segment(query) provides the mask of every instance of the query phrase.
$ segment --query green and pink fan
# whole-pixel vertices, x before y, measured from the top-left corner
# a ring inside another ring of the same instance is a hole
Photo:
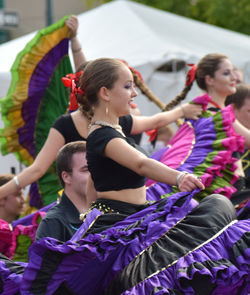
[[[19,161],[27,166],[31,165],[42,147],[47,137],[50,127],[57,117],[66,112],[69,104],[69,93],[61,81],[61,77],[72,72],[72,68],[68,54],[70,30],[65,24],[65,20],[70,16],[66,16],[58,22],[39,31],[36,35],[17,56],[15,61],[12,66],[11,71],[12,79],[10,87],[6,96],[0,100],[2,118],[4,122],[4,128],[0,130],[0,135],[1,151],[3,155],[10,153],[14,153]],[[54,163],[48,170],[45,175],[30,187],[30,206],[40,208],[49,204],[56,200],[60,186],[55,171]]]

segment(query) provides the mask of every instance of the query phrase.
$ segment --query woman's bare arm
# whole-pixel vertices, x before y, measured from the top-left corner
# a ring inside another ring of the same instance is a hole
[[[70,37],[71,43],[71,49],[72,51],[75,68],[76,69],[78,69],[80,65],[82,65],[85,61],[86,63],[86,58],[82,49],[81,43],[80,42],[77,36],[77,32],[79,25],[77,16],[73,15],[71,17],[66,20],[66,25],[70,28],[71,32],[71,39]]]
[[[180,173],[180,171],[175,170],[154,159],[148,158],[143,154],[135,149],[122,139],[120,138],[113,138],[107,145],[104,151],[105,155],[118,163],[123,166],[128,168],[132,170],[138,174],[154,180],[158,182],[166,183],[172,185],[176,185],[177,177]],[[182,191],[190,191],[196,188],[204,189],[203,184],[195,176],[191,174],[187,174],[182,176],[179,183],[179,189]]]
[[[36,181],[44,175],[47,170],[51,165],[56,158],[57,154],[59,150],[65,143],[64,137],[55,129],[51,127],[49,134],[45,143],[41,150],[32,164],[28,168],[24,169],[21,173],[17,175],[19,183],[22,188]],[[16,183],[12,180],[0,187],[0,198],[2,198],[17,191],[17,187]]]
[[[188,103],[169,111],[158,113],[152,116],[133,116],[133,124],[131,132],[132,134],[136,134],[152,129],[157,129],[164,126],[176,121],[178,119],[183,117],[191,119],[198,119],[202,112],[202,106],[197,104],[190,104]]]

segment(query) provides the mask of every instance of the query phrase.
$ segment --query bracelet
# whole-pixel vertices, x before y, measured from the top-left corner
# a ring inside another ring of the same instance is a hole
[[[180,106],[183,113],[183,117],[186,118],[186,114],[184,109],[182,105]]]
[[[73,54],[74,53],[77,53],[81,51],[82,49],[82,47],[80,47],[74,50],[72,49]]]
[[[13,179],[19,191],[21,188],[18,178],[17,177],[17,176],[14,176]]]
[[[176,181],[176,185],[178,189],[179,188],[179,184],[180,180],[182,177],[183,176],[189,173],[185,171],[183,171],[181,172],[177,175]]]

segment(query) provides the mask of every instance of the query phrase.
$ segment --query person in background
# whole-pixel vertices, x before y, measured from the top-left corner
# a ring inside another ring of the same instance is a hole
[[[157,130],[151,130],[145,133],[149,136],[148,142],[142,145],[143,148],[151,155],[155,152],[159,150],[167,145],[174,134],[174,132],[171,126],[169,125],[161,127]]]
[[[235,115],[238,121],[244,126],[248,129],[250,130],[250,84],[242,83],[241,83],[236,86],[236,92],[226,98],[225,105],[227,105],[231,104],[233,107]],[[250,190],[250,149],[246,148],[243,155],[241,155],[241,158],[244,175],[242,176],[245,177],[245,187]]]
[[[79,218],[80,214],[85,212],[89,209],[91,201],[87,199],[85,191],[86,187],[86,183],[89,175],[86,159],[86,152],[85,143],[82,141],[76,141],[64,145],[59,151],[56,160],[56,165],[58,177],[64,190],[59,203],[50,209],[40,223],[36,232],[36,241],[44,237],[52,237],[64,242],[70,239],[81,225],[82,223]]]
[[[236,79],[236,84],[244,82],[244,75],[242,70],[234,66],[233,71],[235,75]]]
[[[1,199],[0,200],[0,219],[4,220],[9,223],[11,223],[15,220],[24,212],[25,206],[25,202],[21,188],[14,193],[12,193],[5,197]],[[15,177],[15,175],[11,174],[4,174],[0,175],[0,187]]]
[[[207,93],[211,99],[208,105],[208,109],[212,111],[217,111],[225,108],[225,104],[227,96],[234,94],[236,91],[236,77],[234,73],[234,69],[232,64],[228,57],[225,55],[217,53],[209,54],[203,57],[197,65],[196,76],[195,80],[200,88],[201,89],[207,92]],[[250,131],[241,123],[236,119],[232,124],[236,132],[241,135],[245,138],[245,143],[246,147],[250,147]]]
[[[210,100],[207,106],[207,109],[215,113],[219,111],[223,111],[225,107],[226,99],[229,95],[233,95],[236,91],[237,79],[235,72],[235,69],[227,56],[219,53],[212,53],[204,56],[198,63],[195,75],[195,81],[200,89],[206,92],[205,96],[208,96]],[[230,126],[236,133],[244,138],[244,143],[246,148],[250,148],[250,130],[239,121],[232,110],[227,107],[229,119],[231,117],[231,122],[229,121]],[[233,186],[239,192],[245,190],[245,184],[242,180],[244,176],[239,152],[234,152],[233,157],[238,160],[235,163],[237,168],[234,172],[238,179]],[[235,197],[233,201],[235,206],[239,206],[244,205],[248,197],[241,194],[237,197]],[[183,100],[187,94],[186,92],[183,96]],[[248,211],[248,205],[245,209]],[[236,136],[234,140],[238,140]]]

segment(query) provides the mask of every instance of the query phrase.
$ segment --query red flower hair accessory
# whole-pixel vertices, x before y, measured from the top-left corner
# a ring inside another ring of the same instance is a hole
[[[71,89],[70,102],[69,111],[74,111],[78,109],[78,104],[76,99],[76,95],[78,94],[83,95],[84,93],[80,87],[77,88],[75,82],[78,82],[83,71],[81,71],[75,74],[67,74],[65,78],[64,76],[62,79],[62,81],[65,87],[70,87]]]
[[[191,66],[191,68],[188,72],[186,78],[186,86],[188,86],[193,83],[194,79],[195,81],[195,76],[197,68],[195,64],[188,64],[186,65]]]
[[[134,68],[129,66],[129,70],[130,69],[132,73],[136,74],[141,81],[143,81],[143,79],[139,71],[135,69]]]
[[[152,142],[156,139],[157,133],[157,129],[153,129],[145,132],[149,137],[149,141]]]
[[[137,75],[140,80],[143,81],[143,79],[139,71],[135,69],[134,68],[129,66],[127,62],[124,60],[122,60],[120,61],[127,65],[129,69],[130,69],[132,73]]]

